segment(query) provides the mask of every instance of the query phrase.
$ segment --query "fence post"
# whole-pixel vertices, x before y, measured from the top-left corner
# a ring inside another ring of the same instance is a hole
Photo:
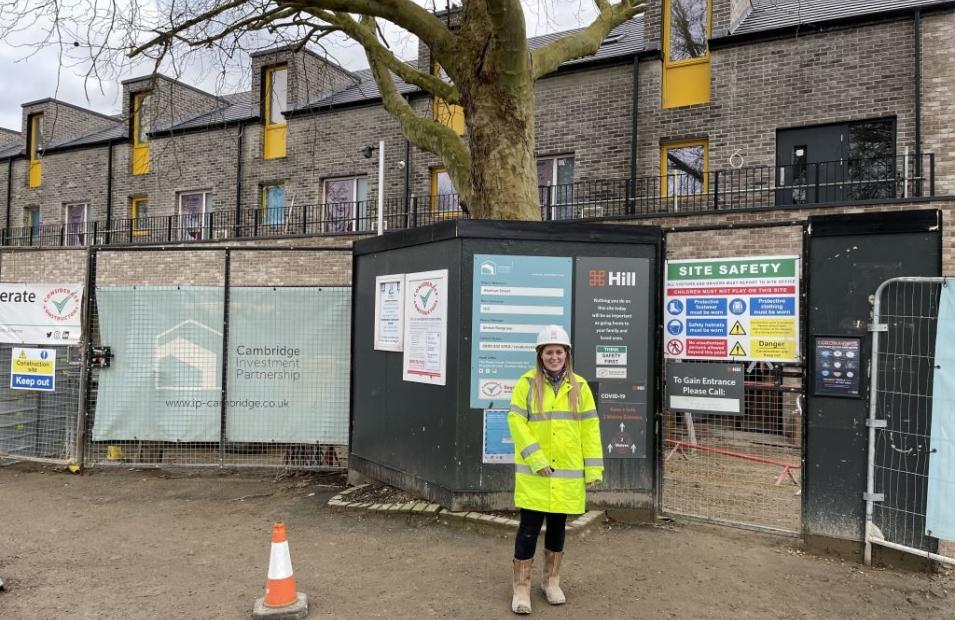
[[[935,153],[929,153],[929,186],[930,196],[933,197],[935,196]]]
[[[87,264],[82,318],[83,328],[80,340],[81,354],[79,397],[76,425],[76,465],[82,467],[85,461],[86,421],[88,410],[88,404],[91,394],[90,381],[91,369],[89,365],[92,342],[92,311],[95,306],[94,301],[96,276],[95,272],[96,264],[96,248],[89,248],[87,252]]]
[[[417,196],[412,196],[410,202],[412,225],[414,227],[418,227],[418,200]]]
[[[259,217],[260,209],[253,209],[253,238],[258,238],[259,221]]]
[[[553,219],[552,206],[552,190],[553,186],[549,185],[544,187],[545,200],[544,201],[545,208],[544,209],[544,220],[549,221]]]
[[[231,256],[231,250],[227,247],[224,252],[223,322],[220,403],[220,449],[219,460],[220,467],[224,465],[225,458],[227,410],[228,358],[228,344],[230,309]]]
[[[814,194],[815,198],[814,203],[819,205],[820,201],[820,172],[819,163],[815,163],[815,185]]]
[[[171,242],[172,238],[173,216],[167,216],[167,242]]]
[[[714,210],[719,210],[719,183],[720,171],[718,170],[714,172],[713,194],[714,196]]]

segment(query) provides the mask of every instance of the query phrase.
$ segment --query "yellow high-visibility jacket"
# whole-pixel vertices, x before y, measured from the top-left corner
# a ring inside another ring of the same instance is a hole
[[[515,445],[515,485],[514,502],[517,507],[552,513],[581,514],[585,512],[585,483],[602,481],[603,464],[599,421],[593,396],[586,381],[576,373],[572,378],[579,386],[581,395],[577,413],[571,411],[569,397],[571,377],[566,378],[556,393],[549,384],[545,386],[542,407],[535,403],[533,386],[535,373],[533,369],[521,377],[514,388],[508,416],[509,429]],[[535,473],[549,465],[555,472],[550,478]]]

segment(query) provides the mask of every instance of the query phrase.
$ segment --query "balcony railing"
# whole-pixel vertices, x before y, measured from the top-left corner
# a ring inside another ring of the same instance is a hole
[[[617,217],[641,217],[826,205],[850,202],[877,202],[935,196],[935,155],[925,154],[917,158],[913,156],[838,161],[777,167],[761,166],[713,171],[699,175],[684,173],[662,176],[587,181],[538,188],[543,220],[570,220]],[[8,228],[2,231],[5,246],[78,246],[102,244],[173,243],[207,240],[244,239],[311,235],[369,233],[377,230],[377,200],[373,197],[366,201],[220,211],[198,214],[186,214],[103,221]],[[384,230],[416,227],[463,217],[456,194],[385,200]]]

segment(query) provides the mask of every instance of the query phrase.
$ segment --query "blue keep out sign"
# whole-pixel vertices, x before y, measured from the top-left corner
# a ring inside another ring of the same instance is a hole
[[[52,376],[30,375],[25,375],[15,374],[11,376],[11,389],[19,389],[45,391],[54,391],[54,379]]]

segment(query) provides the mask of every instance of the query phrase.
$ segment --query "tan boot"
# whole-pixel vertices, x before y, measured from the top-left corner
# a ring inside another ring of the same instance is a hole
[[[512,611],[517,614],[531,614],[531,604],[530,595],[533,559],[519,560],[515,558],[513,561],[513,588]]]
[[[559,570],[563,555],[563,552],[552,552],[545,549],[545,559],[542,583],[541,585],[547,600],[552,605],[561,605],[566,603],[566,598],[559,585]]]

